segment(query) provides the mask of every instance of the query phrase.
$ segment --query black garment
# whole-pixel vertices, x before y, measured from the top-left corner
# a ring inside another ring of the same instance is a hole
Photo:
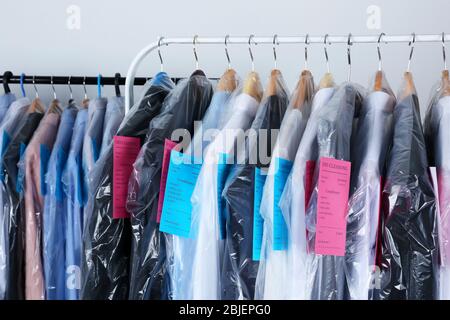
[[[2,160],[3,162],[5,187],[6,191],[3,197],[4,212],[7,217],[9,228],[9,250],[7,266],[7,278],[6,299],[11,300],[24,299],[25,295],[24,269],[25,231],[25,214],[23,197],[20,193],[23,181],[23,176],[19,177],[18,166],[19,161],[24,152],[26,146],[30,141],[42,118],[43,114],[39,112],[32,112],[25,115],[18,124],[19,129],[7,148]]]
[[[316,162],[316,168],[319,164],[320,158],[327,157],[346,161],[350,161],[351,151],[351,141],[355,139],[352,135],[354,128],[359,117],[363,98],[359,88],[350,83],[346,83],[339,88],[328,103],[328,107],[323,109],[319,117],[317,139],[319,147],[319,158]],[[346,291],[344,277],[344,257],[320,255],[312,253],[312,257],[308,262],[308,276],[311,277],[311,287],[307,293],[309,298],[313,300],[342,300],[345,296]],[[317,168],[314,177],[314,189],[312,193],[306,213],[309,248],[314,248],[317,217],[318,195],[318,171]]]
[[[383,225],[381,294],[381,299],[412,299],[425,300],[437,298],[438,274],[438,247],[436,202],[431,180],[428,170],[427,156],[421,122],[418,99],[416,95],[411,95],[401,100],[394,109],[394,135],[393,146],[388,159],[388,172],[382,200]]]
[[[131,243],[131,227],[129,219],[113,219],[113,197],[112,193],[113,169],[113,141],[94,167],[92,175],[92,195],[85,210],[86,219],[83,237],[84,253],[82,257],[82,276],[81,299],[97,300],[112,299],[127,300],[129,288],[129,263]],[[136,137],[140,139],[142,145],[148,131],[149,123],[160,111],[163,101],[173,87],[172,81],[164,74],[159,74],[146,90],[140,102],[133,107],[122,122],[116,136]]]
[[[251,129],[256,130],[258,134],[257,139],[246,139],[246,163],[234,165],[228,176],[223,193],[226,204],[226,235],[223,265],[221,273],[221,299],[226,300],[234,300],[239,299],[250,300],[254,299],[255,285],[259,262],[252,259],[253,239],[255,168],[269,168],[275,138],[272,144],[272,130],[280,130],[281,123],[289,102],[288,94],[285,90],[281,89],[278,94],[268,97],[263,101],[253,122]],[[264,150],[260,150],[260,129],[267,130],[267,144]],[[260,155],[269,157],[267,159],[260,159]],[[249,159],[256,159],[257,166],[254,161]]]
[[[165,248],[166,244],[164,236],[159,230],[159,225],[157,221],[157,210],[165,139],[170,139],[174,130],[181,129],[186,134],[193,136],[194,122],[202,119],[211,101],[213,89],[211,84],[202,71],[196,71],[190,78],[180,82],[174,90],[169,94],[164,103],[162,113],[151,121],[145,145],[141,148],[141,153],[134,165],[134,170],[130,179],[129,192],[127,208],[131,214],[132,233],[133,231],[130,279],[130,299],[167,299],[169,284],[166,274],[167,265]]]

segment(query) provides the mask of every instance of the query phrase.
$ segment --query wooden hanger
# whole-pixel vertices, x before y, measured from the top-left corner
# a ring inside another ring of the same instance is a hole
[[[267,95],[265,96],[273,96],[277,94],[278,84],[278,80],[281,75],[281,71],[277,69],[273,69],[271,72],[268,84],[267,85],[265,94]]]
[[[383,87],[383,73],[380,69],[379,72],[378,70],[375,77],[374,90],[375,91],[382,91]]]
[[[412,73],[408,71],[407,70],[404,74],[404,87],[401,96],[402,99],[408,96],[413,95],[416,91],[415,85],[413,79]]]
[[[335,86],[334,78],[333,77],[331,73],[327,72],[322,78],[319,84],[319,89],[327,88],[331,88]]]
[[[32,102],[30,106],[27,111],[29,113],[36,113],[34,112],[40,113],[44,113],[45,111],[45,107],[40,99],[41,98],[35,98]]]
[[[448,70],[444,70],[442,73],[442,96],[450,96],[450,85],[449,72]]]
[[[253,71],[248,74],[248,75],[244,83],[243,92],[251,96],[259,102],[262,100],[263,92],[262,86],[259,75],[255,72]]]
[[[83,99],[83,100],[81,104],[81,108],[87,109],[89,105],[90,100],[87,98]]]
[[[62,112],[62,108],[61,108],[59,100],[55,99],[54,99],[49,107],[48,112],[49,113],[61,114]]]
[[[314,84],[313,77],[310,71],[308,70],[303,70],[300,79],[297,85],[297,93],[294,101],[293,108],[300,109],[304,104],[304,103],[312,98],[314,91]]]
[[[231,92],[235,90],[238,82],[237,78],[237,74],[235,70],[233,69],[227,69],[220,79],[217,86],[217,90],[220,91]]]

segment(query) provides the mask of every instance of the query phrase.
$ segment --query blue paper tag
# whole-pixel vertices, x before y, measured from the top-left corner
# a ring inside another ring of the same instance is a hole
[[[286,250],[288,246],[287,227],[286,223],[283,216],[281,209],[278,205],[286,183],[289,174],[293,166],[293,162],[280,158],[276,158],[275,161],[274,189],[274,197],[273,210],[274,214],[273,235],[273,250]]]
[[[201,164],[196,164],[198,161],[191,161],[191,155],[185,155],[174,150],[171,153],[167,178],[164,200],[161,217],[160,226],[160,231],[179,236],[189,238],[191,235],[191,226],[192,208],[191,199],[201,168]]]
[[[26,148],[26,144],[22,143],[20,143],[19,156],[19,163],[22,165],[19,165],[17,178],[16,185],[16,191],[17,193],[21,193],[23,189],[23,184],[25,176],[25,164],[23,163],[24,159],[25,152]]]
[[[222,194],[226,181],[230,169],[230,165],[227,165],[228,155],[224,153],[219,155],[217,182],[217,192],[218,214],[218,219],[220,234],[220,239],[225,239],[226,233],[226,220],[225,205],[226,207],[225,201],[222,196]]]
[[[254,261],[259,261],[260,257],[262,241],[264,220],[260,213],[260,207],[263,193],[264,185],[267,176],[265,172],[262,172],[260,168],[255,168],[254,179],[254,192],[253,215],[253,236],[252,257]]]
[[[48,164],[50,157],[51,152],[48,146],[44,144],[40,144],[40,183],[41,195],[44,196],[46,195],[46,187],[45,178],[48,168]]]
[[[3,182],[4,181],[5,175],[3,165],[3,157],[9,144],[11,140],[11,138],[7,132],[5,131],[3,131],[2,143],[1,148],[1,152],[0,157],[1,155],[0,164],[0,178]]]
[[[62,202],[64,198],[64,194],[62,181],[62,177],[65,164],[67,159],[67,155],[62,147],[58,147],[56,156],[56,181],[55,181],[51,183],[56,183],[55,188],[55,196],[57,200],[57,201]]]

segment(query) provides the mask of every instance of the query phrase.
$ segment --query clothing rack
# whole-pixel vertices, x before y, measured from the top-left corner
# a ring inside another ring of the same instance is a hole
[[[134,102],[133,84],[135,80],[135,76],[139,66],[145,57],[156,49],[160,50],[161,46],[175,45],[193,45],[195,57],[196,55],[196,45],[212,44],[225,45],[225,49],[228,44],[246,44],[250,47],[251,45],[264,44],[276,45],[285,44],[346,44],[349,46],[358,43],[407,43],[411,44],[425,42],[440,42],[444,43],[450,40],[450,34],[443,33],[439,34],[434,34],[426,35],[422,34],[396,35],[391,36],[383,34],[379,35],[370,35],[354,36],[351,34],[344,36],[325,35],[323,36],[280,36],[258,37],[253,35],[245,37],[232,37],[228,36],[218,37],[199,37],[165,38],[161,37],[156,41],[149,44],[138,53],[132,62],[128,70],[125,86],[125,109],[127,112]],[[160,57],[162,63],[161,54]]]

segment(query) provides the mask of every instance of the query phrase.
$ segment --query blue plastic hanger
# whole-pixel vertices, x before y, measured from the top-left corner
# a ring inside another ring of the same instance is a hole
[[[23,97],[26,97],[26,91],[25,93],[24,83],[25,75],[23,72],[20,76],[20,87]]]
[[[98,98],[101,98],[101,91],[102,83],[101,85],[102,76],[100,73],[97,78],[97,86]]]

